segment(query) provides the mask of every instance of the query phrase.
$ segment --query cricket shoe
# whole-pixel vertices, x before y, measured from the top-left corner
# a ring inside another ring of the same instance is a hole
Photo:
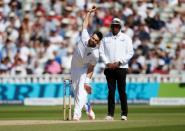
[[[111,116],[107,115],[105,118],[105,120],[111,121],[115,119]]]
[[[127,121],[127,116],[122,115],[121,118],[121,120],[123,120]]]
[[[86,113],[88,117],[90,120],[94,120],[95,118],[95,114],[93,110],[92,109],[91,105],[87,103],[85,106]]]
[[[73,116],[73,121],[79,121],[81,119],[79,117],[75,116]]]

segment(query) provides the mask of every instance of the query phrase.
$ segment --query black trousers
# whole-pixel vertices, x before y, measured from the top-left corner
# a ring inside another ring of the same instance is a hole
[[[127,69],[125,68],[118,68],[113,70],[108,68],[107,67],[104,71],[105,76],[106,76],[108,87],[108,115],[113,116],[114,116],[115,104],[115,94],[116,86],[117,84],[120,99],[121,105],[121,115],[127,116],[128,112],[127,98],[126,91],[126,79]]]

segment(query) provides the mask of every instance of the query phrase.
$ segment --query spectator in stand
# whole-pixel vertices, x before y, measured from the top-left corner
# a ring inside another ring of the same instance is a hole
[[[147,17],[145,20],[146,20],[146,22],[151,29],[160,30],[162,28],[164,28],[165,24],[165,22],[160,19],[160,15],[158,14],[154,16],[154,18]]]
[[[94,4],[94,0],[74,0],[76,1],[68,0],[25,0],[23,3],[23,0],[0,0],[0,58],[1,60],[8,56],[13,64],[15,60],[15,54],[20,51],[22,47],[19,47],[19,43],[20,39],[24,41],[28,50],[30,50],[30,55],[27,62],[23,63],[26,68],[31,68],[33,73],[35,72],[34,66],[38,67],[40,74],[44,69],[45,65],[49,58],[47,53],[53,55],[53,50],[58,58],[72,57],[67,55],[67,49],[70,48],[73,50],[78,40],[79,33],[78,33],[82,24],[84,14],[87,8]],[[174,3],[174,1],[166,0],[157,0],[149,1],[139,0],[135,1],[113,0],[97,0],[96,2],[99,6],[95,16],[89,24],[89,31],[90,33],[97,29],[106,34],[109,30],[109,26],[111,23],[112,18],[117,17],[121,18],[121,20],[125,21],[122,30],[132,38],[135,51],[142,50],[142,52],[138,57],[137,61],[142,65],[143,69],[142,73],[152,73],[157,64],[157,62],[160,58],[157,53],[152,53],[156,50],[161,49],[164,55],[162,57],[165,62],[164,68],[175,69],[172,65],[176,65],[177,72],[181,73],[183,64],[182,61],[184,57],[184,48],[180,46],[184,39],[185,21],[183,2],[179,0]],[[50,39],[50,51],[44,48],[44,41],[48,40]],[[70,72],[69,68],[64,65],[66,69],[64,69],[66,74]],[[56,40],[59,43],[56,50],[52,47],[56,47]],[[55,36],[49,34],[55,30]],[[24,51],[25,55],[28,51]],[[101,66],[96,68],[102,68]]]
[[[42,3],[43,2],[38,2],[34,11],[35,14],[39,13],[38,12],[42,14],[44,17],[46,15],[46,11]]]
[[[6,57],[2,59],[0,65],[0,74],[8,74],[11,68],[11,63],[9,57]]]
[[[14,42],[13,42],[11,37],[8,37],[5,42],[3,47],[2,48],[1,52],[2,58],[9,57],[11,62],[13,63],[14,62],[14,58],[17,53],[17,48]]]
[[[14,75],[13,76],[17,75],[26,76],[27,72],[23,61],[22,60],[19,56],[19,55],[18,53],[15,57],[15,60],[11,68],[11,70],[10,75]]]
[[[129,63],[129,67],[128,72],[132,74],[140,74],[142,71],[142,65],[138,62],[137,61],[138,56],[134,56]]]
[[[139,24],[139,29],[138,36],[141,41],[149,41],[150,39],[150,34],[148,32],[148,27],[146,25],[142,24],[140,26]]]
[[[46,73],[51,74],[62,74],[62,68],[58,62],[53,59],[51,59],[47,61],[45,69],[45,73],[48,74]]]
[[[168,71],[164,69],[165,63],[166,62],[162,59],[159,59],[157,67],[154,69],[152,73],[157,74],[168,74]]]

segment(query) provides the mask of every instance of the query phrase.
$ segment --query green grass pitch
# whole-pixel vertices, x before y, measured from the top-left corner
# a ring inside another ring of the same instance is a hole
[[[72,122],[74,123],[69,122],[59,123],[35,124],[17,125],[13,124],[5,125],[1,124],[5,121],[22,120],[24,121],[29,120],[37,120],[42,121],[46,120],[50,121],[54,120],[63,122],[62,119],[63,117],[62,106],[41,106],[37,107],[31,106],[4,106],[0,105],[0,131],[185,131],[185,106],[159,106],[137,105],[129,105],[129,110],[128,121],[120,121],[120,105],[116,106],[115,115],[115,121],[107,122],[108,121],[95,122],[97,121],[91,122]],[[106,115],[107,109],[107,105],[94,105],[94,110],[96,114],[96,120],[103,120]],[[82,121],[85,121],[87,118],[84,112],[83,113]]]

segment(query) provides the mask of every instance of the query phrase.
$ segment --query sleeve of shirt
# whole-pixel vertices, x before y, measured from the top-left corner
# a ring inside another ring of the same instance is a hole
[[[127,64],[134,54],[133,45],[132,46],[132,41],[129,37],[128,39],[127,48],[126,56],[121,60],[120,61],[123,65]]]
[[[80,38],[83,43],[86,43],[89,39],[90,37],[88,32],[87,29],[83,29],[81,33],[81,37]]]
[[[105,40],[103,39],[100,44],[99,52],[100,54],[100,59],[106,64],[108,64],[108,62],[107,58],[105,54],[105,49],[104,51],[105,47]]]

